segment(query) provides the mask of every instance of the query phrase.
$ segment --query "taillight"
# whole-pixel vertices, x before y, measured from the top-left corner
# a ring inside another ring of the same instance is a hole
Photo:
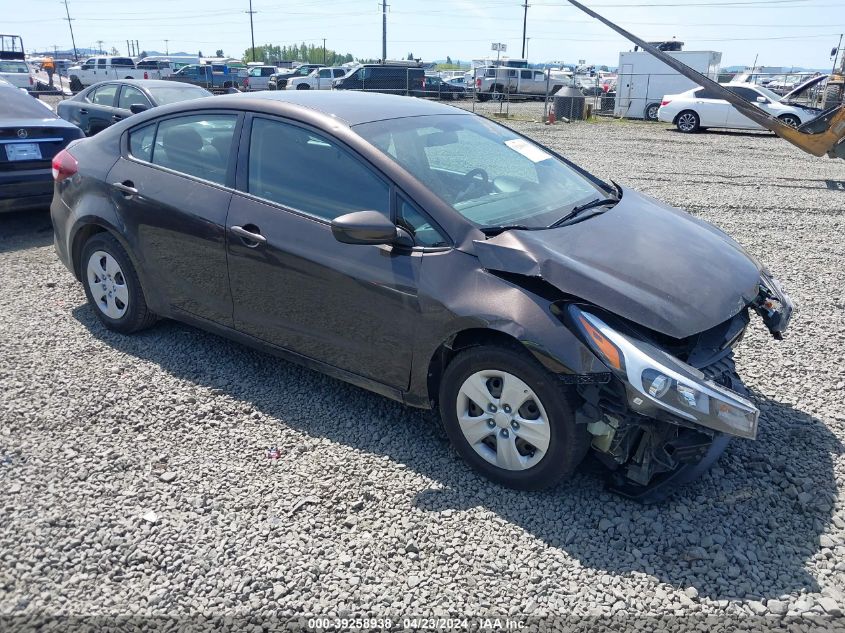
[[[661,107],[669,105],[671,102],[671,100],[663,100],[661,103]]]
[[[476,88],[480,90],[482,82],[481,78],[477,78],[476,81]]]
[[[31,86],[34,85],[34,81],[32,76],[30,74],[29,78],[29,82]]]
[[[248,77],[243,79],[243,85],[244,87],[248,87],[249,85],[249,79]]]
[[[55,181],[60,182],[74,175],[78,172],[78,161],[66,150],[62,150],[52,159],[52,174]]]
[[[146,70],[144,73],[144,79],[148,79],[149,78],[148,73]]]

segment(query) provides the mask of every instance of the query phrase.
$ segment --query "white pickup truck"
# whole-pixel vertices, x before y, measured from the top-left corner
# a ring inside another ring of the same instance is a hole
[[[310,74],[304,77],[295,77],[287,81],[286,90],[304,90],[308,89],[323,90],[328,90],[332,89],[333,81],[343,77],[350,71],[350,68],[342,67],[326,67],[313,70]]]
[[[134,61],[128,57],[109,57],[105,56],[88,58],[82,64],[70,67],[67,71],[71,90],[75,93],[93,84],[110,79],[160,79],[171,75],[170,67],[156,69],[148,68],[136,68]]]

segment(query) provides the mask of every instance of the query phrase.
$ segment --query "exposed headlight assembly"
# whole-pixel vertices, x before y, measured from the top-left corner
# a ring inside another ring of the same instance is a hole
[[[756,438],[759,410],[746,398],[707,379],[701,372],[650,344],[632,338],[613,329],[598,317],[571,304],[568,308],[571,321],[586,344],[628,387],[628,400],[632,409],[647,416],[656,407],[707,428],[732,435],[752,439]]]

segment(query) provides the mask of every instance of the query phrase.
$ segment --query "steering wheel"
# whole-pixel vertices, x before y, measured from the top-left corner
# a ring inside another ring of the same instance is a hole
[[[465,174],[463,177],[468,183],[465,189],[458,193],[455,200],[457,202],[461,202],[465,200],[485,194],[490,190],[490,182],[488,173],[483,168],[474,168]]]

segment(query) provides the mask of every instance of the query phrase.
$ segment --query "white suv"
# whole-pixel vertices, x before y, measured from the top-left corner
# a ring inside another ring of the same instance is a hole
[[[765,128],[746,117],[730,104],[706,88],[698,87],[680,94],[664,96],[658,112],[658,121],[675,124],[680,132],[691,133],[708,128],[723,128],[761,130]],[[818,116],[818,110],[784,103],[782,97],[764,87],[748,83],[729,83],[724,86],[744,99],[784,122],[796,127]]]
[[[344,77],[350,70],[350,68],[340,67],[325,67],[316,69],[306,76],[289,79],[286,86],[286,90],[303,90],[307,89],[330,90],[334,80]]]

